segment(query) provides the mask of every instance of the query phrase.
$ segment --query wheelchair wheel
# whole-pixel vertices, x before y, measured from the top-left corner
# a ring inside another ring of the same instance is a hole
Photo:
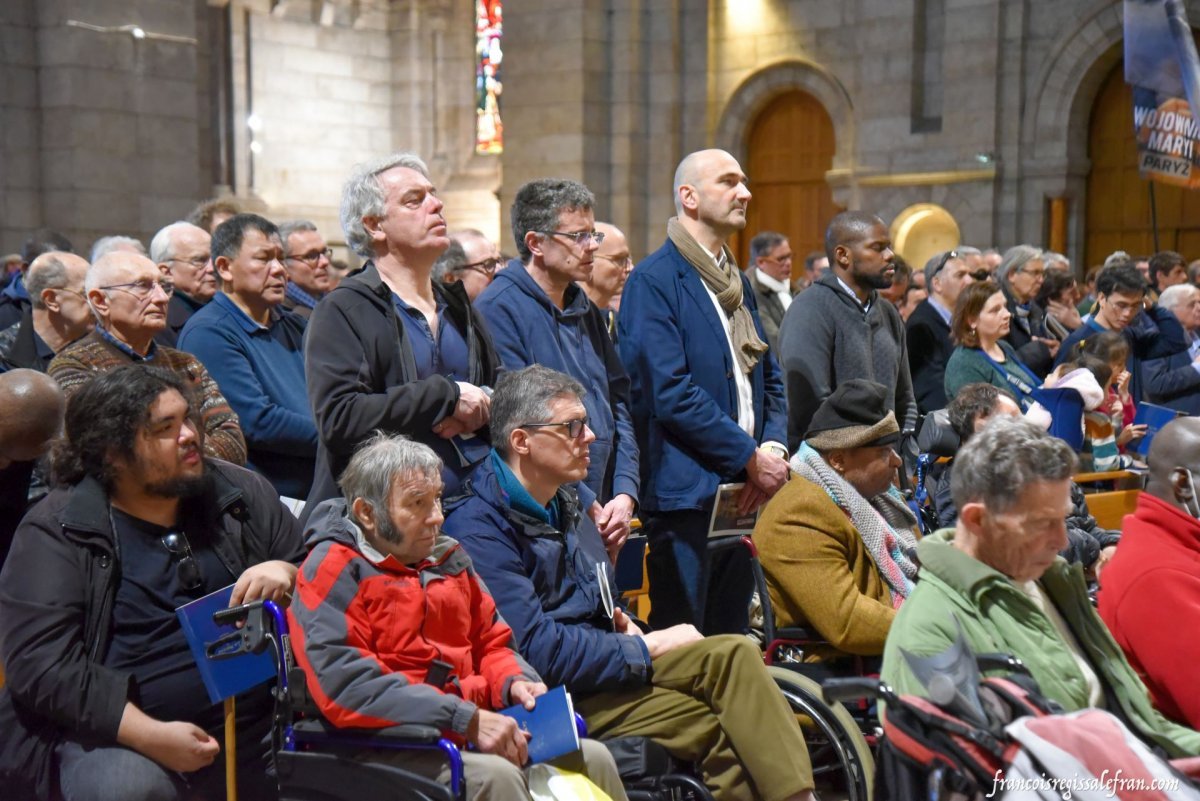
[[[817,794],[823,799],[839,798],[848,801],[871,801],[874,796],[874,759],[857,723],[841,704],[830,704],[824,701],[820,686],[811,679],[785,668],[769,666],[768,670],[796,716],[804,734],[812,762]]]

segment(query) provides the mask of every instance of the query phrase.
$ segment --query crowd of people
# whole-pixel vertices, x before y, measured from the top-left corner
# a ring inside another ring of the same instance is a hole
[[[708,551],[712,505],[722,485],[738,484],[738,512],[760,512],[754,535],[778,624],[811,628],[820,638],[803,659],[830,671],[864,658],[904,692],[922,693],[917,664],[964,635],[976,650],[1012,652],[1026,661],[1043,692],[1069,709],[1104,706],[1171,755],[1200,755],[1200,714],[1155,590],[1168,592],[1172,618],[1195,613],[1200,428],[1187,416],[1165,427],[1149,449],[1149,484],[1124,532],[1098,527],[1073,474],[1128,465],[1138,404],[1156,403],[1189,415],[1200,409],[1200,278],[1176,252],[1141,260],[1118,252],[1080,283],[1065,257],[1022,243],[1005,251],[958,247],[913,270],[894,252],[886,221],[861,210],[829,220],[824,245],[798,268],[786,235],[757,231],[743,271],[728,243],[744,227],[751,194],[739,162],[726,151],[703,150],[679,162],[663,246],[636,263],[622,230],[596,219],[596,196],[580,181],[539,178],[519,188],[510,211],[514,258],[477,230],[450,231],[425,162],[403,152],[354,169],[339,207],[345,242],[364,263],[352,273],[338,267],[323,232],[306,220],[275,221],[214,200],[142,242],[121,235],[99,239],[86,259],[57,231],[33,233],[0,295],[0,559],[0,779],[25,797],[177,799],[220,795],[219,709],[209,704],[174,611],[178,606],[232,584],[234,604],[270,598],[287,606],[295,655],[316,705],[331,726],[363,729],[424,722],[466,745],[469,798],[525,798],[526,737],[500,710],[565,685],[594,738],[648,737],[691,764],[718,799],[812,799],[814,778],[802,732],[749,637],[753,567],[744,551]],[[940,532],[926,531],[901,489],[904,446],[922,418],[945,408],[960,451],[927,480]],[[239,780],[251,798],[270,795],[270,694],[252,690],[239,702]],[[646,538],[650,615],[642,622],[619,599],[614,567],[636,521]],[[625,796],[610,752],[589,739],[568,763],[617,800]],[[409,770],[444,779],[447,768],[431,756],[389,756]],[[1084,411],[1064,421],[1053,392],[1077,394]],[[1077,425],[1078,454],[1047,429]],[[1099,614],[1088,599],[1099,582]]]

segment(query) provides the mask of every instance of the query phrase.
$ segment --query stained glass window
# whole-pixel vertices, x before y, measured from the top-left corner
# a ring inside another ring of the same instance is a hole
[[[502,92],[502,78],[501,67],[503,55],[501,47],[502,29],[502,0],[476,0],[476,113],[477,117],[476,134],[476,152],[484,154],[498,154],[503,152],[503,126],[500,113],[500,100]]]

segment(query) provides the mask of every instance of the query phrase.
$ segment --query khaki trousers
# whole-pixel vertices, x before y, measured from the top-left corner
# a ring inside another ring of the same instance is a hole
[[[720,635],[676,649],[654,660],[651,684],[637,689],[606,692],[574,699],[576,710],[586,718],[590,737],[644,736],[657,741],[678,758],[699,763],[704,783],[720,801],[778,801],[814,787],[810,758],[796,718],[765,668],[760,650],[742,635]]]

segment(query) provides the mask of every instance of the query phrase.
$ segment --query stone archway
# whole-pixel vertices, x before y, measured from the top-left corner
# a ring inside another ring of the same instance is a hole
[[[822,66],[803,59],[784,59],[762,67],[742,81],[731,95],[722,112],[713,136],[714,146],[726,149],[741,161],[745,160],[750,126],[768,104],[779,95],[796,90],[807,92],[821,103],[832,119],[837,146],[833,160],[833,170],[847,169],[854,163],[853,152],[856,134],[852,100],[845,87],[832,72]]]

